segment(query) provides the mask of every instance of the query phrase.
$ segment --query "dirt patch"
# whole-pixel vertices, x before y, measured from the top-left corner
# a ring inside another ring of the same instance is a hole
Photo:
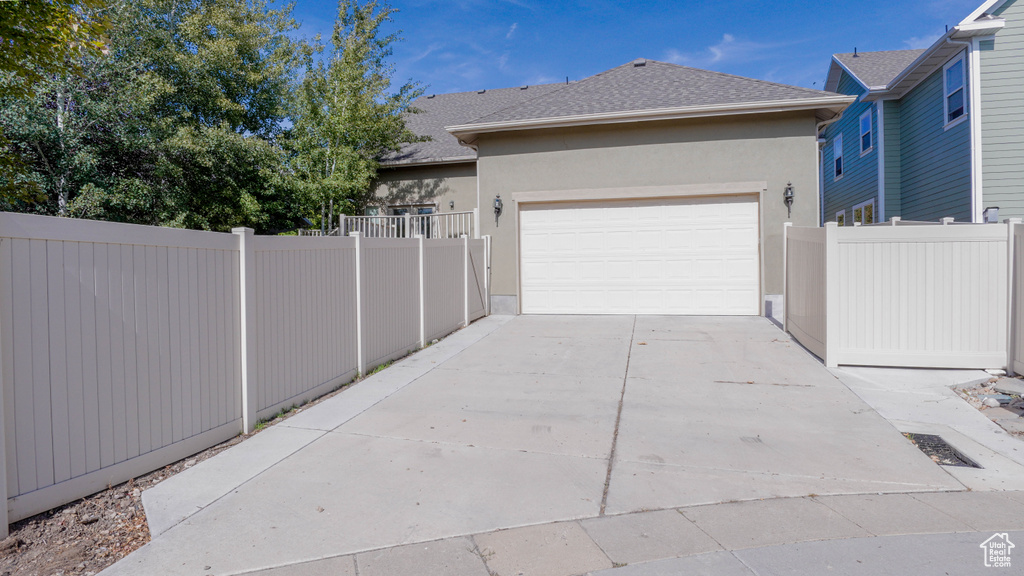
[[[0,576],[86,576],[96,574],[148,542],[150,537],[140,492],[227,449],[307,408],[331,398],[350,385],[346,385],[301,407],[280,413],[271,420],[261,423],[252,434],[239,436],[150,473],[47,512],[20,521],[10,526],[10,537],[0,542]]]

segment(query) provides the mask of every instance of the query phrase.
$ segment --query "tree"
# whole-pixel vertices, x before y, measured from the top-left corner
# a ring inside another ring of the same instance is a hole
[[[400,39],[399,32],[384,35],[382,29],[397,11],[386,4],[372,0],[365,4],[350,0],[340,0],[338,15],[327,53],[319,63],[307,65],[306,73],[295,95],[295,111],[291,145],[293,153],[292,164],[306,195],[323,210],[328,204],[335,203],[345,212],[357,213],[363,210],[371,198],[373,181],[381,159],[405,143],[421,140],[405,127],[404,115],[413,111],[410,103],[424,92],[416,83],[408,82],[391,92],[391,80],[394,70],[387,60],[392,54],[392,45]]]
[[[84,55],[101,53],[107,48],[103,36],[107,26],[102,0],[21,0],[12,2],[0,2],[0,97],[31,97],[34,85],[45,78],[45,74],[64,71],[78,73],[77,58]],[[32,174],[25,160],[18,154],[0,125],[0,189],[0,203],[31,202],[42,198],[43,190]]]
[[[277,141],[287,109],[289,90],[303,61],[304,45],[287,37],[297,26],[289,15],[290,7],[272,11],[260,0],[146,0],[120,4],[111,13],[111,33],[106,54],[82,53],[76,63],[82,75],[54,72],[42,75],[32,96],[0,98],[0,126],[12,134],[11,146],[31,169],[21,176],[0,175],[0,182],[23,188],[32,184],[44,192],[42,198],[9,202],[9,209],[120,221],[220,230],[243,225],[263,230],[286,228],[301,208],[292,176],[285,170],[284,155]]]
[[[19,0],[12,2],[0,2],[0,72],[10,75],[3,89],[8,94],[27,94],[35,82],[42,80],[45,74],[63,71],[69,64],[73,66],[78,56],[89,53],[98,54],[106,50],[105,34],[108,23],[103,11],[104,0]]]

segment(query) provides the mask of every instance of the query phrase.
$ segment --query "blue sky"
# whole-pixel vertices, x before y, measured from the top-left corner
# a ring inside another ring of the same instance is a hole
[[[400,10],[393,23],[406,40],[394,47],[395,83],[411,79],[427,87],[427,93],[443,93],[577,80],[642,57],[805,87],[821,88],[832,53],[926,47],[949,26],[955,25],[980,5],[983,0],[830,0],[774,2],[651,1],[619,2],[607,0],[576,1],[510,0],[394,0],[389,4]],[[298,0],[293,15],[302,23],[301,35],[311,37],[318,32],[328,39],[336,11],[336,3]]]

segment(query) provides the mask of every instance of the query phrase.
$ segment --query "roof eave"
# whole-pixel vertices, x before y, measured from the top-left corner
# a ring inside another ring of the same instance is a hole
[[[463,145],[473,144],[480,134],[548,128],[558,128],[593,125],[670,120],[733,115],[776,113],[805,110],[816,110],[827,119],[836,116],[857,99],[852,96],[836,95],[831,96],[783,101],[772,101],[710,106],[697,106],[570,116],[461,125],[446,127],[447,131],[456,136]]]
[[[849,75],[859,84],[869,91],[872,87],[869,86],[844,64],[833,55],[832,61],[836,65],[843,71],[844,71]],[[830,69],[830,75],[826,82],[825,90],[828,91],[835,92],[839,82],[839,76],[837,75],[835,79],[835,86],[831,86],[832,82],[832,75]]]
[[[1002,19],[990,19],[958,26],[951,28],[931,45],[885,87],[872,87],[863,99],[867,101],[876,100],[887,97],[901,97],[921,79],[913,76],[918,69],[927,64],[937,55],[950,50],[958,52],[963,48],[949,40],[963,40],[978,37],[991,36],[1003,28],[1006,22]],[[927,66],[926,71],[930,74],[932,69],[945,64],[945,58],[941,58]]]
[[[973,23],[984,14],[988,13],[990,14],[1000,8],[1008,0],[987,0],[982,4],[973,12],[964,19],[960,24],[961,26]]]
[[[381,161],[380,166],[384,168],[413,167],[439,165],[469,163],[477,162],[477,156],[473,155],[471,156],[447,157],[437,158],[417,159],[393,161]]]

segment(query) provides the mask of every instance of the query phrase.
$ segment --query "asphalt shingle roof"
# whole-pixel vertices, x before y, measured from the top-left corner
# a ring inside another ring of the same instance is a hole
[[[490,123],[608,113],[663,109],[819,98],[831,94],[816,90],[791,86],[650,60],[637,60],[568,85],[544,95],[484,116],[468,124]]]
[[[886,86],[921,55],[925,50],[920,48],[913,50],[904,50],[869,52],[852,53],[834,54],[835,58],[865,84],[869,87],[881,87]]]
[[[413,107],[422,111],[406,118],[407,127],[414,133],[421,136],[430,136],[433,140],[405,145],[400,152],[385,159],[383,164],[390,164],[447,159],[476,159],[476,153],[472,148],[461,146],[455,137],[445,130],[446,126],[464,124],[481,117],[565,87],[565,84],[549,84],[524,87],[423,96],[414,101]]]

